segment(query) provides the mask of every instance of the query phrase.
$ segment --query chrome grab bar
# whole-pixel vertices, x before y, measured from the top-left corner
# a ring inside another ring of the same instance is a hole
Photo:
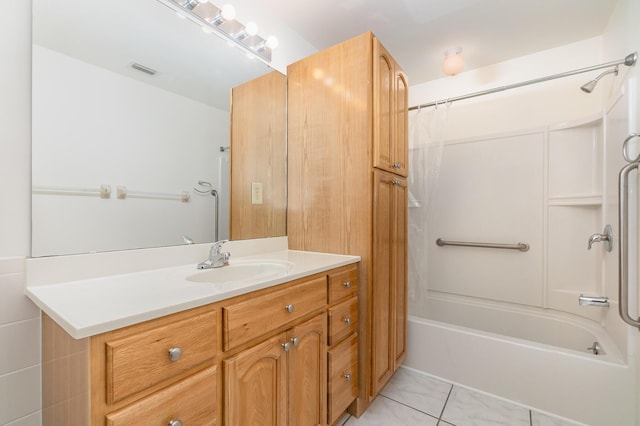
[[[631,171],[638,168],[640,162],[636,161],[622,168],[619,174],[619,230],[620,234],[619,241],[619,313],[623,321],[632,326],[640,328],[640,318],[636,320],[630,317],[628,304],[629,300],[628,263],[628,176]]]
[[[480,248],[509,249],[512,250],[518,250],[524,252],[529,251],[529,245],[525,243],[510,244],[490,243],[471,242],[449,241],[438,238],[435,243],[440,247],[449,245],[452,246],[475,247]]]

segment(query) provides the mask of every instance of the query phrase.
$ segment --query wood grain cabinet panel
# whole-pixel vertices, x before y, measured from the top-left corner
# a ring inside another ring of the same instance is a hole
[[[335,306],[329,308],[328,313],[328,321],[329,325],[328,330],[328,343],[330,346],[336,344],[349,335],[356,332],[358,328],[358,307],[357,298],[354,297],[343,302]]]
[[[106,426],[157,425],[170,425],[172,421],[179,421],[184,425],[194,425],[211,426],[217,424],[217,375],[216,366],[208,368],[126,407],[106,415]]]
[[[375,42],[373,48],[374,65],[373,72],[375,113],[373,117],[374,128],[373,141],[374,154],[373,159],[373,167],[390,172],[406,177],[408,173],[408,115],[408,83],[406,75],[388,52],[379,42]]]
[[[264,426],[271,426],[286,425],[287,417],[287,358],[282,346],[287,340],[287,333],[281,333],[257,345],[241,352],[237,355],[224,361],[225,393],[225,426],[259,425]]]
[[[358,270],[357,266],[351,266],[333,273],[328,276],[328,302],[331,304],[343,299],[357,295],[358,285]]]
[[[241,302],[223,307],[223,335],[225,351],[239,346],[268,332],[320,309],[326,307],[326,275],[285,289],[276,291]]]
[[[333,424],[338,418],[349,406],[358,395],[358,336],[355,334],[336,346],[330,349],[328,354],[329,382],[328,386],[329,404],[328,410],[329,424]]]
[[[406,283],[407,266],[406,261],[406,250],[408,189],[406,180],[390,173],[374,171],[374,221],[377,231],[374,238],[373,260],[376,272],[376,279],[372,294],[372,311],[376,313],[372,319],[372,394],[377,394],[392,376],[406,355],[406,327],[407,315],[406,286],[398,283]]]
[[[287,226],[290,249],[357,255],[361,257],[358,276],[357,298],[359,305],[359,396],[350,410],[351,414],[361,415],[401,363],[406,352],[406,205],[400,206],[401,198],[406,195],[406,177],[408,173],[408,81],[402,69],[372,33],[365,33],[314,54],[287,67],[288,89],[288,197]],[[342,293],[340,287],[329,284],[329,304],[333,305],[356,295]],[[376,173],[388,173],[388,187],[382,188]],[[402,190],[392,188],[394,179]]]
[[[106,353],[106,373],[107,403],[112,404],[158,383],[188,371],[215,357],[217,332],[215,312],[206,312],[201,314],[115,340],[109,340],[105,343]],[[171,349],[181,351],[181,356],[174,353],[172,361],[169,353]]]
[[[289,359],[289,426],[307,426],[322,425],[326,424],[327,388],[327,376],[326,315],[322,314],[293,328],[288,334],[289,340],[293,345],[288,353]]]
[[[248,349],[243,350],[236,355],[224,361],[225,379],[225,414],[227,426],[259,425],[264,426],[310,426],[326,424],[326,389],[327,384],[326,335],[326,315],[323,313]]]

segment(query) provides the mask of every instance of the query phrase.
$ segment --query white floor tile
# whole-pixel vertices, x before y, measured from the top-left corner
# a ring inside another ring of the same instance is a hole
[[[540,413],[532,411],[531,416],[531,422],[532,426],[578,426],[583,424],[574,422],[567,420],[562,419],[553,417]]]
[[[435,418],[393,401],[383,396],[378,396],[363,415],[358,419],[352,417],[346,422],[345,426],[406,426],[410,425],[421,426],[436,426],[439,421]]]
[[[524,408],[487,395],[465,389],[460,387],[454,386],[441,419],[457,426],[496,426],[500,425],[509,426],[530,426],[529,410]]]
[[[400,368],[386,386],[382,389],[381,394],[393,400],[409,406],[436,417],[440,417],[452,385],[430,377],[419,372],[405,368]]]

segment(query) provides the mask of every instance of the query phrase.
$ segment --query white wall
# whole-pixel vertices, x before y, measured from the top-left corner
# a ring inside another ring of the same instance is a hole
[[[200,197],[193,189],[199,180],[208,181],[228,200],[228,188],[222,188],[219,179],[219,158],[229,154],[220,152],[219,147],[228,145],[230,129],[229,113],[196,101],[39,46],[33,46],[33,156],[33,187],[47,186],[79,188],[99,188],[101,184],[110,185],[112,192],[110,200],[96,197],[38,194],[33,198],[33,256],[68,254],[183,244],[182,235],[187,235],[198,243],[214,240],[214,199],[209,195]],[[179,195],[185,190],[192,196],[188,202],[152,199],[117,198],[116,186],[126,186],[127,190]],[[229,208],[221,208],[226,215]]]
[[[0,345],[3,349],[0,353],[0,423],[15,426],[41,425],[41,378],[39,310],[23,295],[24,273],[24,257],[30,254],[30,233],[31,127],[31,2],[10,2],[5,4],[0,19],[0,49],[3,65],[0,69],[0,158],[0,194],[2,201],[0,212]]]

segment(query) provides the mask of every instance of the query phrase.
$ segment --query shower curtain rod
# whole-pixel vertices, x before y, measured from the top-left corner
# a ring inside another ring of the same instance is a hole
[[[589,67],[566,72],[513,84],[503,86],[495,88],[441,100],[410,107],[408,111],[434,106],[440,104],[462,100],[486,95],[547,81],[596,70],[623,64],[627,66],[632,66],[636,63],[637,57],[637,51],[628,55],[623,59]]]

